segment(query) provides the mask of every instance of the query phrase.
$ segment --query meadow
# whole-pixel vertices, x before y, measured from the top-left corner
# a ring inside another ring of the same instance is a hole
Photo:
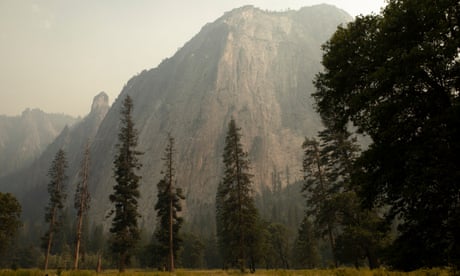
[[[46,272],[42,270],[0,270],[0,276],[87,276],[91,276],[95,275],[102,276],[113,276],[117,275],[130,276],[158,276],[175,275],[179,276],[194,275],[219,275],[223,276],[230,275],[241,275],[243,274],[236,270],[197,270],[177,269],[174,273],[143,270],[128,270],[124,273],[120,273],[116,270],[109,270],[98,273],[94,271],[85,270],[73,271],[63,271],[49,270]],[[410,272],[405,272],[391,271],[383,269],[371,270],[367,269],[339,268],[338,269],[306,270],[258,270],[255,274],[245,273],[248,275],[271,276],[355,276],[415,276],[444,276],[453,275],[452,271],[445,269],[422,269]]]

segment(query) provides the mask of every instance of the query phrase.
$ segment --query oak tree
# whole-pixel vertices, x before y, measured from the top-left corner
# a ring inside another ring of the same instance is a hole
[[[323,118],[334,118],[334,127],[343,128],[351,123],[356,127],[356,131],[367,135],[372,139],[371,144],[355,162],[360,171],[356,176],[360,183],[360,193],[368,206],[389,206],[387,217],[397,219],[399,234],[393,246],[391,262],[397,268],[409,270],[424,266],[460,265],[460,223],[460,185],[459,162],[460,148],[460,55],[460,5],[458,1],[444,0],[437,1],[419,0],[389,0],[387,6],[380,15],[357,17],[355,21],[339,28],[330,40],[324,45],[323,72],[317,75],[315,83],[317,91],[314,95],[318,110]]]

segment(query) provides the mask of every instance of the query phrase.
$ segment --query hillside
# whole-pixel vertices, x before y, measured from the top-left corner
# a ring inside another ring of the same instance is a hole
[[[49,114],[37,109],[25,109],[20,116],[8,116],[0,115],[0,177],[26,166],[33,162],[58,135],[66,125],[71,126],[79,120],[63,114]]]
[[[43,153],[27,166],[14,172],[0,178],[0,191],[5,192],[11,192],[18,196],[23,208],[23,217],[27,219],[42,220],[44,209],[48,199],[47,189],[47,185],[49,181],[47,174],[52,161],[57,151],[61,148],[65,151],[69,167],[67,173],[69,179],[69,183],[67,191],[70,205],[72,201],[78,174],[78,170],[86,143],[91,142],[94,137],[101,122],[104,118],[109,108],[108,97],[103,91],[94,97],[90,113],[80,121],[71,126],[66,126],[52,142],[44,149]]]

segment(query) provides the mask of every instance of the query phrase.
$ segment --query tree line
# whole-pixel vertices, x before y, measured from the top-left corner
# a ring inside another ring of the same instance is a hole
[[[109,199],[112,203],[110,237],[106,241],[115,266],[122,272],[133,256],[139,266],[157,267],[171,271],[177,266],[235,268],[254,271],[257,267],[274,268],[310,268],[343,265],[377,267],[384,265],[395,269],[410,270],[422,267],[449,266],[457,269],[460,264],[460,183],[459,179],[460,131],[460,49],[460,4],[456,1],[390,0],[380,15],[359,16],[344,26],[340,26],[332,37],[323,47],[323,71],[317,74],[314,83],[316,90],[313,97],[324,126],[316,137],[306,137],[301,149],[303,153],[302,168],[303,180],[281,188],[279,171],[274,170],[272,189],[255,195],[249,158],[241,142],[242,133],[233,117],[229,122],[223,155],[223,175],[217,190],[215,204],[202,206],[202,212],[188,222],[181,217],[181,202],[185,199],[176,180],[175,139],[169,134],[163,159],[162,177],[157,186],[157,228],[149,238],[137,224],[140,175],[136,174],[141,166],[138,158],[142,153],[137,151],[137,132],[131,117],[132,100],[127,96],[122,105],[118,152],[114,159],[115,187]],[[48,188],[50,199],[45,218],[48,228],[43,237],[44,264],[53,252],[52,244],[66,239],[59,230],[64,224],[65,153],[58,151],[49,171],[50,182]],[[75,200],[77,219],[75,225],[74,268],[78,268],[80,242],[88,231],[85,215],[89,207],[89,197],[86,186],[88,159],[83,160]],[[5,251],[8,240],[19,226],[20,206],[11,194],[0,194],[2,213],[0,252]],[[211,229],[198,234],[194,231],[205,225]],[[363,137],[369,141],[365,147],[356,140]],[[136,247],[140,240],[145,246]]]

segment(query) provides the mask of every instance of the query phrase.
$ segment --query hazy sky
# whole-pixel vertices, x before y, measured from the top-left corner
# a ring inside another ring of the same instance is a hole
[[[64,113],[76,116],[85,116],[89,111],[93,96],[102,91],[106,92],[112,102],[130,78],[143,70],[155,67],[165,58],[170,57],[199,31],[202,26],[217,19],[225,12],[238,7],[249,4],[265,9],[279,11],[322,3],[329,3],[343,9],[353,16],[361,14],[379,13],[386,0],[193,0],[75,0],[0,0],[0,114],[18,115],[26,108],[38,108],[51,113]]]

